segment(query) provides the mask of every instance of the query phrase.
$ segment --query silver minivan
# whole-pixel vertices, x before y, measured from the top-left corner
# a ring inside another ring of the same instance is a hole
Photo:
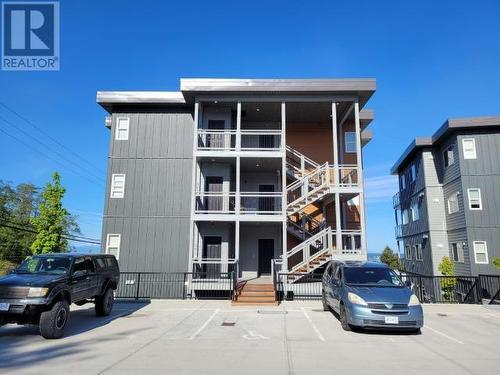
[[[331,309],[339,315],[341,325],[344,330],[350,330],[354,327],[366,328],[403,329],[418,332],[423,325],[423,311],[418,299],[408,286],[402,282],[397,273],[383,263],[367,262],[349,262],[331,261],[326,267],[322,280],[322,295],[323,309],[326,311]]]

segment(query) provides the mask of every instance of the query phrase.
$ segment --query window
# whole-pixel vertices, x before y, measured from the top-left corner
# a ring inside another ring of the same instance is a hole
[[[406,245],[405,250],[405,259],[410,260],[412,259],[411,248],[411,246],[410,245]]]
[[[416,203],[411,206],[411,212],[412,220],[414,221],[419,220],[419,210],[418,203]]]
[[[448,213],[451,214],[455,213],[459,211],[458,197],[459,193],[457,192],[455,193],[454,193],[449,197],[447,201],[448,209]]]
[[[106,253],[109,254],[114,255],[118,260],[119,256],[120,248],[121,236],[120,234],[109,234],[107,235],[106,246]]]
[[[125,185],[125,174],[112,174],[111,188],[110,197],[113,198],[122,198],[124,197]]]
[[[408,210],[406,209],[405,208],[402,212],[402,224],[408,224],[409,220],[408,215]]]
[[[444,151],[443,154],[444,162],[444,166],[445,168],[453,164],[454,164],[454,149],[453,145],[449,145]]]
[[[406,188],[406,178],[404,174],[401,174],[400,176],[400,180],[401,190],[407,189]]]
[[[463,153],[464,159],[476,159],[477,155],[476,154],[475,138],[464,138],[463,140],[462,138]]]
[[[345,132],[345,152],[348,153],[356,153],[356,133],[354,132]]]
[[[474,241],[473,244],[474,249],[475,263],[480,264],[488,264],[488,262],[487,243],[484,241]]]
[[[128,140],[129,138],[129,122],[130,122],[129,118],[125,117],[118,117],[117,120],[116,124],[115,137],[116,140]]]
[[[416,179],[416,166],[413,164],[411,167],[411,180],[413,183]]]
[[[416,260],[419,261],[423,261],[423,255],[422,248],[422,244],[416,244],[414,248]]]
[[[468,194],[469,208],[471,210],[482,210],[482,206],[481,193],[479,188],[471,188],[467,190]]]
[[[451,243],[451,253],[452,259],[454,262],[458,262],[463,263],[464,261],[463,245],[460,243]]]

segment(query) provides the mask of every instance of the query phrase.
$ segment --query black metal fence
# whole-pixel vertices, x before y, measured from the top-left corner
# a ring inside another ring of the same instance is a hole
[[[307,274],[299,273],[277,273],[274,279],[276,295],[276,301],[291,300],[319,300],[322,296],[322,275],[311,273]]]
[[[232,299],[235,287],[235,276],[234,272],[221,272],[216,274],[213,272],[194,272],[190,273],[184,272],[171,273],[153,272],[121,272],[120,279],[115,295],[116,298],[139,299]]]

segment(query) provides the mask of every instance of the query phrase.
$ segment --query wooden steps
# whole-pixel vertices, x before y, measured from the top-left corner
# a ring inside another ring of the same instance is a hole
[[[264,284],[250,283],[246,282],[242,287],[239,294],[237,295],[236,300],[232,302],[235,305],[274,305],[276,304],[274,287],[273,284]]]

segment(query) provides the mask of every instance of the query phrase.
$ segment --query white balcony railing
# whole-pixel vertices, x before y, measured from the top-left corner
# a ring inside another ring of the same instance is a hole
[[[236,138],[237,134],[236,130],[212,130],[198,129],[198,150],[225,151],[234,151],[236,148]]]
[[[283,196],[281,192],[240,192],[240,209],[238,213],[243,214],[278,215],[282,213],[282,202]],[[195,202],[195,214],[236,214],[236,198],[237,194],[234,192],[197,192]]]
[[[240,208],[241,210],[240,214],[252,214],[275,215],[282,213],[282,201],[283,197],[281,192],[273,192],[275,193],[267,192],[263,193],[259,192],[240,192],[241,200]]]
[[[277,151],[281,150],[281,144],[282,134],[281,130],[241,130],[241,151]]]
[[[196,192],[195,209],[195,214],[235,214],[235,205],[236,193],[232,192]]]

